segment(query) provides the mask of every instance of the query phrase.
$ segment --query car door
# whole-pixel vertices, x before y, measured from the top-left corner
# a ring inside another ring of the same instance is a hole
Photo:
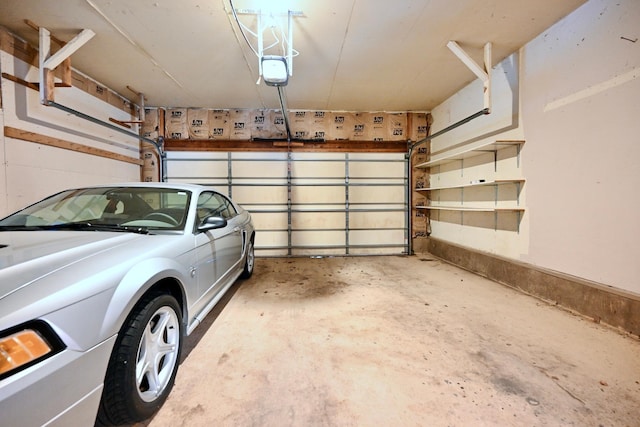
[[[199,195],[196,221],[198,225],[206,216],[218,216],[228,220],[227,226],[219,229],[208,230],[203,232],[196,232],[195,241],[196,261],[194,266],[197,276],[198,290],[201,296],[196,308],[198,312],[234,277],[233,273],[242,256],[242,232],[233,219],[238,215],[232,203],[223,195],[213,192],[204,192]]]

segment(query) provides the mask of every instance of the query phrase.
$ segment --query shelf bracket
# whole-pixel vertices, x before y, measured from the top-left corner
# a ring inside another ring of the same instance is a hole
[[[54,73],[55,68],[66,60],[81,47],[89,41],[95,34],[92,30],[85,29],[67,43],[54,54],[51,54],[51,42],[52,38],[50,32],[45,28],[39,26],[39,82],[40,100],[43,105],[49,105],[49,103],[54,101],[54,90],[55,86]]]
[[[484,97],[483,101],[485,110],[490,111],[491,107],[491,83],[492,61],[492,45],[490,41],[484,45],[484,66],[480,66],[470,55],[461,48],[457,42],[453,41],[449,41],[446,46],[473,72],[483,83],[483,87]]]

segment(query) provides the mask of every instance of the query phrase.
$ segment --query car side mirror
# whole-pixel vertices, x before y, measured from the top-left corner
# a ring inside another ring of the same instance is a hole
[[[207,216],[197,227],[199,231],[204,231],[218,229],[223,228],[227,226],[227,220],[221,217],[217,216]]]

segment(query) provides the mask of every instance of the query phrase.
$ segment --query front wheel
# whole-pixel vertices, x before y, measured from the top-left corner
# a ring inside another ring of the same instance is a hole
[[[107,370],[98,418],[101,423],[117,425],[137,422],[148,418],[162,406],[172,388],[179,365],[183,333],[179,314],[181,310],[175,298],[166,294],[154,294],[146,297],[136,306],[125,323],[116,341]]]

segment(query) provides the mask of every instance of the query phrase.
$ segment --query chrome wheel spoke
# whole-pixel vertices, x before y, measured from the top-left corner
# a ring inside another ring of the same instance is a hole
[[[162,307],[152,316],[145,329],[140,345],[136,370],[136,380],[139,394],[144,401],[151,401],[161,394],[169,382],[176,362],[179,345],[179,328],[177,316],[173,310]]]

